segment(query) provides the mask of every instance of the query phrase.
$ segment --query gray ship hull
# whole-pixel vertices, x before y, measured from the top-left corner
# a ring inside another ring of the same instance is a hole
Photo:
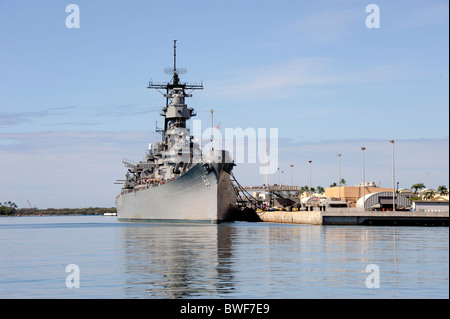
[[[209,165],[198,163],[185,173],[172,181],[156,187],[143,186],[142,189],[130,191],[120,194],[116,200],[118,221],[182,221],[219,223],[223,221],[234,221],[236,216],[236,194],[230,179],[230,175],[224,168],[222,163]]]

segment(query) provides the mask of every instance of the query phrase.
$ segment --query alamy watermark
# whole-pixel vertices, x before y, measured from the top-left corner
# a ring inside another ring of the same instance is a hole
[[[366,278],[365,283],[367,288],[371,289],[376,288],[380,288],[380,270],[378,265],[374,264],[369,264],[368,266],[367,264],[365,271],[366,273],[370,273]]]
[[[80,269],[78,265],[76,264],[70,264],[66,266],[66,273],[70,273],[69,274],[66,278],[65,283],[66,287],[70,289],[75,288],[80,288]]]
[[[370,13],[366,18],[365,23],[367,28],[371,29],[372,28],[380,28],[380,9],[378,5],[374,4],[368,4],[365,9],[366,13]]]
[[[231,158],[236,164],[249,163],[260,163],[259,174],[273,174],[277,172],[278,166],[278,128],[257,128],[257,129],[250,127],[245,129],[239,128],[225,128],[225,132],[224,137],[218,128],[208,128],[202,131],[201,120],[193,120],[193,135],[198,143],[203,154],[207,154],[211,149],[220,150],[226,150],[230,152]],[[205,144],[201,141],[210,141]],[[212,140],[211,136],[215,137]]]
[[[65,23],[67,28],[71,29],[74,28],[80,28],[80,10],[78,5],[74,4],[70,4],[66,6],[65,12],[70,13],[66,18]]]

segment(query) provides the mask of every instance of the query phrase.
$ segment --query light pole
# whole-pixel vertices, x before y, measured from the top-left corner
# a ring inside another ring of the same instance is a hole
[[[278,166],[278,186],[280,186],[280,169]]]
[[[363,191],[363,209],[365,212],[365,169],[364,156],[364,152],[366,148],[365,147],[361,147],[363,157],[363,163],[362,161],[363,166],[363,170],[362,175],[363,179],[362,183]]]
[[[282,175],[282,183],[284,186],[284,171],[283,170],[281,171]]]
[[[341,179],[340,174],[340,160],[341,154],[339,153],[337,154],[338,158],[338,177],[339,189],[339,193],[338,197],[340,198],[341,197],[340,194]]]
[[[311,197],[311,166],[312,160],[307,161],[309,162],[309,191]]]
[[[290,164],[291,170],[291,186],[293,186],[293,170],[294,164]]]
[[[394,145],[395,141],[392,139],[391,138],[390,142],[392,145],[392,171],[393,189],[393,207],[393,211],[395,211],[396,210],[395,205],[395,173],[394,156]]]

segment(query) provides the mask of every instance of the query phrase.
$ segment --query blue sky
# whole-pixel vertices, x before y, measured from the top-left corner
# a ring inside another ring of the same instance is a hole
[[[123,157],[140,161],[148,144],[160,138],[153,130],[164,100],[158,92],[145,89],[149,80],[164,82],[170,80],[163,68],[172,66],[172,39],[178,39],[177,65],[189,71],[180,78],[188,82],[203,82],[205,89],[194,93],[187,103],[195,109],[205,128],[209,122],[208,109],[216,109],[215,122],[222,128],[279,128],[279,166],[285,173],[285,182],[292,180],[289,164],[294,163],[294,184],[307,185],[309,177],[308,160],[312,160],[312,186],[328,186],[337,180],[337,153],[341,153],[341,175],[351,186],[361,182],[362,158],[360,147],[365,146],[366,180],[391,187],[392,148],[389,139],[396,140],[396,178],[405,189],[420,181],[428,187],[449,186],[449,50],[448,1],[174,1],[170,2],[152,1],[0,1],[0,201],[14,201],[21,207],[28,207],[27,200],[38,207],[114,206],[114,199],[121,188],[113,182],[123,177],[126,171],[121,162]],[[255,164],[243,164],[236,167],[235,175],[242,184],[261,184],[264,180]],[[72,2],[80,7],[80,29],[67,29],[65,8]],[[380,28],[367,28],[365,7],[372,2],[380,7]],[[278,174],[269,177],[269,182],[278,183]]]

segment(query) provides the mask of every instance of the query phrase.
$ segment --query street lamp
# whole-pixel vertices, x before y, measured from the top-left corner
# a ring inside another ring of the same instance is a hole
[[[339,199],[341,197],[340,194],[341,179],[340,174],[340,160],[341,154],[339,153],[337,154],[338,158],[338,174],[339,190],[339,197],[338,195]]]
[[[282,175],[282,185],[284,185],[284,171],[283,170],[281,171]]]
[[[363,209],[365,212],[365,169],[364,156],[364,152],[366,149],[365,147],[361,147],[363,157],[363,163],[362,161],[363,166],[363,170],[362,174],[363,178],[363,185],[362,183],[363,191]]]
[[[309,162],[309,187],[310,197],[311,195],[311,166],[312,160],[307,161]]]
[[[397,210],[395,208],[395,174],[394,157],[394,145],[395,141],[392,139],[391,138],[390,142],[392,145],[392,171],[393,189],[393,211]]]
[[[293,186],[293,170],[294,164],[290,164],[291,170],[291,186]]]
[[[278,186],[280,186],[280,168],[278,167],[277,171],[278,169]]]

